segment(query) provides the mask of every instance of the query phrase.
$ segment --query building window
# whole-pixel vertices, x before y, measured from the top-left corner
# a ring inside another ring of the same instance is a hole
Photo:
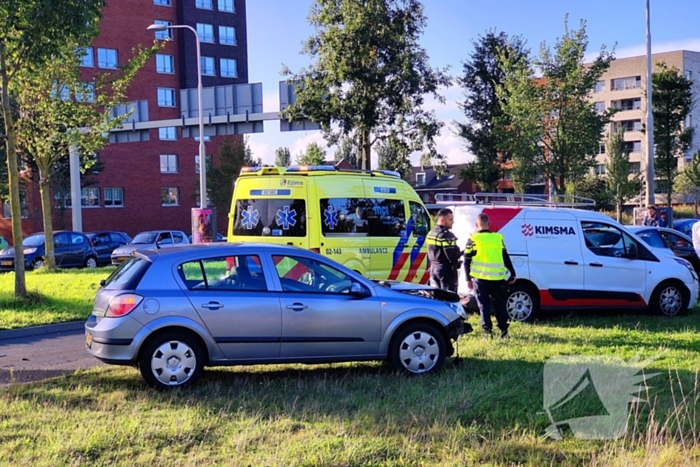
[[[172,74],[175,72],[174,65],[174,56],[166,54],[156,54],[156,65],[157,73]]]
[[[606,173],[606,165],[604,164],[597,164],[594,169],[595,174],[598,175],[605,175]]]
[[[202,75],[212,76],[216,76],[215,67],[214,57],[208,57],[204,56],[206,57],[201,57],[201,69]]]
[[[629,174],[639,174],[641,171],[641,162],[630,162],[629,165]]]
[[[614,131],[617,131],[618,129],[622,129],[625,131],[641,131],[641,122],[640,118],[635,120],[626,120],[617,122],[613,122],[612,126]]]
[[[229,59],[221,58],[220,61],[220,72],[222,77],[226,77],[235,78],[237,77],[237,64],[235,59]]]
[[[235,27],[225,26],[219,26],[219,43],[225,45],[236,45]]]
[[[169,28],[162,30],[155,30],[155,38],[158,40],[165,40],[172,39],[172,30]],[[167,26],[172,26],[172,22],[163,20],[155,20],[153,24]]]
[[[603,155],[606,153],[605,144],[603,143],[599,143],[598,149],[596,154],[599,155]]]
[[[154,4],[156,5],[165,6],[171,6],[171,0],[154,0]]]
[[[104,203],[105,207],[124,207],[123,188],[104,188]]]
[[[158,106],[163,107],[175,107],[176,103],[175,102],[175,89],[169,88],[158,88],[157,92],[158,102]]]
[[[602,81],[597,81],[594,88],[594,93],[606,92],[605,91],[605,81],[601,80]]]
[[[619,110],[624,111],[637,110],[641,109],[641,98],[635,98],[633,99],[627,99],[612,101],[612,107]]]
[[[425,177],[426,179],[425,173],[417,173],[416,176],[416,186],[425,186]]]
[[[235,12],[235,9],[234,0],[218,0],[218,9],[219,11],[228,12]]]
[[[687,70],[684,72],[684,76],[687,80],[691,81],[692,79],[692,72],[691,70]]]
[[[197,23],[196,26],[197,33],[199,37],[200,41],[205,42],[213,43],[214,39],[213,26],[210,24]]]
[[[78,66],[85,67],[94,67],[94,62],[93,47],[81,47],[76,49],[76,55],[80,60],[80,65]]]
[[[94,83],[88,83],[82,82],[77,90],[75,95],[76,101],[81,102],[86,102],[90,103],[94,102],[95,98],[95,87]]]
[[[196,0],[195,3],[196,8],[203,9],[213,9],[213,0]]]
[[[606,109],[606,106],[604,101],[599,101],[595,103],[595,111],[600,114],[604,113]]]
[[[28,212],[27,195],[26,190],[20,188],[19,193],[21,213],[21,218],[28,218]],[[2,208],[2,214],[3,218],[7,219],[11,219],[11,207],[9,198],[4,200]]]
[[[171,154],[167,154],[165,155],[160,155],[160,169],[161,173],[178,173],[178,156]]]
[[[81,193],[81,207],[100,207],[100,192],[99,188],[82,188]]]
[[[98,48],[98,67],[101,68],[112,69],[116,69],[118,66],[117,49]]]
[[[159,128],[159,139],[162,140],[177,140],[177,132],[176,127],[162,127],[164,128]]]
[[[641,141],[626,141],[624,142],[625,146],[625,151],[632,153],[637,153],[641,152]]]
[[[175,187],[161,187],[162,206],[179,206],[179,188]]]
[[[631,77],[627,77],[614,79],[611,80],[611,90],[615,91],[641,88],[641,76],[635,76]]]

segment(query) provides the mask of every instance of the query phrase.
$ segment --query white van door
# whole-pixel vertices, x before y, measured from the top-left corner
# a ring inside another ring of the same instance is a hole
[[[581,249],[580,233],[575,217],[570,213],[539,210],[525,212],[525,219],[520,228],[520,232],[527,245],[530,278],[540,291],[540,306],[545,308],[576,307],[581,305],[581,298],[584,291],[584,261]]]
[[[644,300],[646,286],[647,266],[647,261],[630,257],[630,245],[635,244],[639,250],[639,244],[628,234],[612,224],[608,224],[598,221],[584,221],[580,223],[585,241],[583,252],[585,265],[584,281],[585,287],[584,306],[593,306],[639,307],[646,304]]]

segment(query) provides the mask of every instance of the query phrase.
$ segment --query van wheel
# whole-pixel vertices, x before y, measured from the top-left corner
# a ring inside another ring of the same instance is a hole
[[[687,309],[686,303],[687,301],[687,294],[684,287],[674,282],[666,282],[659,285],[654,291],[651,297],[650,307],[654,313],[671,317],[680,314]]]
[[[506,310],[511,321],[529,322],[533,322],[539,307],[539,295],[533,291],[532,287],[517,283],[510,287],[508,295],[506,299]]]

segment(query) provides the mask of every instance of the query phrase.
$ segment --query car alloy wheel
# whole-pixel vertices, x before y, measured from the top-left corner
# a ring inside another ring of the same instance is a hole
[[[32,269],[38,269],[44,266],[44,259],[42,258],[36,258],[31,262]]]
[[[97,266],[97,260],[93,257],[89,257],[86,259],[85,266],[88,268],[96,268]]]
[[[391,355],[392,364],[394,368],[407,374],[416,375],[438,371],[443,365],[446,355],[446,345],[443,335],[433,326],[426,323],[417,323],[409,326],[399,332],[392,344]]]
[[[200,378],[204,364],[204,354],[197,340],[186,334],[169,333],[157,337],[148,342],[143,350],[140,360],[140,369],[143,377],[149,385],[158,389],[163,389],[188,386],[193,384]]]
[[[658,307],[662,313],[668,316],[675,316],[680,312],[683,305],[683,298],[681,292],[674,286],[668,286],[661,291],[658,298]]]

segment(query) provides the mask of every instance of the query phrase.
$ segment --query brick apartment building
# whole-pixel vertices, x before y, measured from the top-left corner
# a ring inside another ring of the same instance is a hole
[[[177,28],[158,32],[146,30],[150,24],[189,25],[197,30],[201,41],[202,84],[205,92],[205,117],[216,100],[218,115],[218,95],[236,95],[232,86],[248,82],[245,0],[121,0],[108,3],[103,12],[99,35],[88,48],[81,67],[81,78],[88,83],[97,73],[108,71],[129,60],[136,45],[150,46],[154,39],[172,38],[156,56],[150,59],[137,75],[128,92],[129,103],[135,109],[124,129],[110,133],[109,143],[96,155],[105,168],[87,186],[83,184],[81,204],[84,231],[103,230],[120,230],[132,235],[142,230],[166,228],[191,232],[190,213],[198,204],[199,173],[197,127],[184,124],[186,118],[197,117],[197,67],[195,38],[191,31]],[[26,234],[43,230],[38,185],[25,180],[23,191],[23,229]],[[205,125],[206,153],[216,159],[224,136],[243,132],[235,124]],[[56,197],[54,228],[71,228],[71,195],[58,193]],[[0,234],[11,239],[9,207],[5,202],[0,228]],[[229,206],[218,206],[218,231],[225,231]],[[172,126],[162,126],[166,120],[183,122]],[[127,109],[115,109],[117,116]],[[148,129],[136,129],[137,122]]]

